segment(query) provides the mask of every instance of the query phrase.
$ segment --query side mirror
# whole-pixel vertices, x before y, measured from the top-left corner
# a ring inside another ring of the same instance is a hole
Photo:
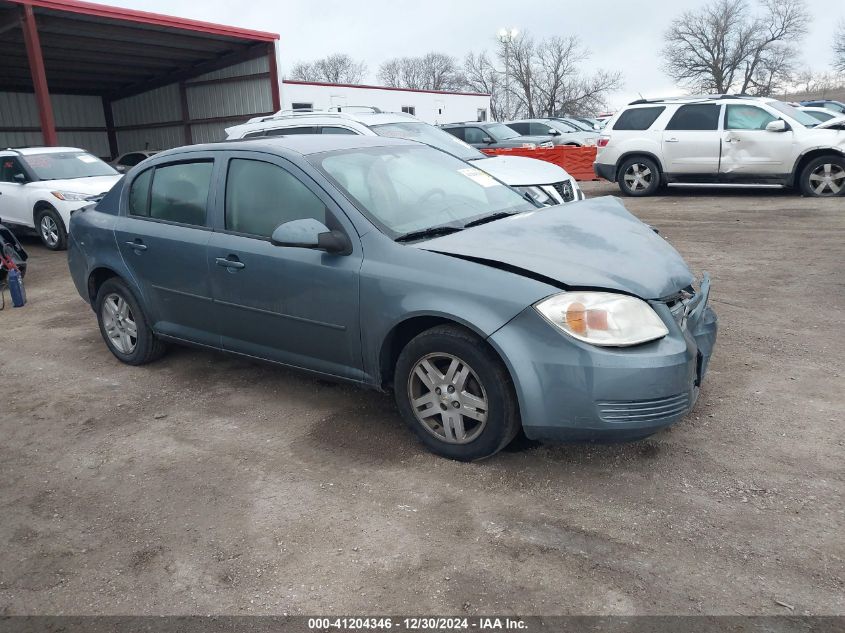
[[[120,173],[124,173],[128,170],[126,166],[124,165],[114,165],[114,169],[118,172]]]
[[[487,136],[485,136],[482,138],[482,142],[486,144],[492,144],[495,142],[494,141],[491,137]]]
[[[789,128],[786,122],[781,119],[777,119],[779,120],[772,121],[767,124],[765,130],[771,132],[786,132]]]
[[[25,184],[29,181],[28,180],[25,174],[21,173],[16,173],[13,177],[14,181],[19,184]]]
[[[322,250],[328,253],[339,254],[351,254],[351,245],[346,235],[337,230],[329,230],[323,223],[311,218],[290,221],[282,224],[275,229],[271,237],[271,243],[276,246]]]
[[[548,135],[553,136],[560,136],[561,134],[561,132],[559,130],[553,129],[550,128],[547,132]]]

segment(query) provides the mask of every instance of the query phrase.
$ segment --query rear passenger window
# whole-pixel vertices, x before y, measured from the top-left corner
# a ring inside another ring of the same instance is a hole
[[[507,125],[522,135],[529,135],[529,123],[508,123]]]
[[[457,127],[455,128],[444,128],[445,131],[462,140],[465,140],[464,128]]]
[[[225,226],[227,230],[268,238],[279,225],[292,220],[312,218],[326,224],[327,209],[319,198],[292,174],[277,166],[266,162],[244,159],[233,159],[229,165],[226,187],[225,206]]]
[[[326,126],[321,128],[321,133],[324,134],[352,135],[356,134],[355,132],[346,128],[338,127]]]
[[[149,216],[149,193],[150,185],[153,169],[148,169],[136,177],[131,186],[129,194],[129,210],[130,214],[140,216]]]
[[[488,137],[487,133],[483,130],[479,128],[472,127],[464,128],[464,137],[466,142],[471,144],[475,143],[480,144],[485,142],[484,138]]]
[[[167,221],[200,226],[205,226],[207,201],[209,192],[213,161],[184,163],[154,168],[153,173],[153,182],[150,190],[149,217]]]
[[[718,126],[720,110],[720,106],[716,104],[688,104],[680,107],[675,113],[666,127],[667,130],[688,130],[692,131],[703,130],[717,130]]]
[[[665,106],[632,108],[622,113],[612,128],[614,130],[636,130],[640,131],[649,129],[656,120],[665,109]]]

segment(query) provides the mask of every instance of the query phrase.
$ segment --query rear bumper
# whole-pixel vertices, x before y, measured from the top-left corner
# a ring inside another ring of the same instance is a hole
[[[600,348],[576,341],[551,326],[531,306],[489,339],[504,358],[513,378],[519,402],[524,431],[529,438],[560,441],[583,440],[618,441],[646,436],[678,421],[693,408],[713,350],[717,332],[717,316],[706,304],[695,314],[691,314],[685,328],[678,323],[666,304],[651,304],[669,328],[669,334],[661,340],[629,348]]]
[[[616,182],[616,169],[615,165],[603,164],[597,162],[593,164],[594,171],[597,177],[605,179],[612,182]]]

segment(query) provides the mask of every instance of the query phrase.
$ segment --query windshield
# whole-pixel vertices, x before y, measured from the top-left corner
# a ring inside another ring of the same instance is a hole
[[[580,130],[568,122],[555,119],[546,122],[546,124],[560,131],[565,133],[569,133]]]
[[[440,129],[422,122],[399,122],[386,124],[374,125],[370,127],[378,136],[399,138],[416,141],[429,145],[465,160],[474,160],[487,157],[479,151],[453,135]]]
[[[809,128],[814,127],[819,124],[818,120],[807,113],[799,110],[792,106],[780,101],[771,101],[766,104],[771,107],[788,116],[802,125]]]
[[[39,180],[57,180],[116,175],[116,170],[98,158],[85,152],[50,152],[52,153],[34,154],[20,157],[35,174]]]
[[[595,132],[595,130],[587,124],[576,119],[565,119],[565,123],[566,123],[574,127],[579,131]]]
[[[502,212],[516,212],[536,209],[516,192],[482,171],[448,154],[429,147],[394,146],[350,149],[312,155],[310,159],[368,218],[390,237],[394,238],[435,227],[451,226],[461,228],[467,223],[482,217]]]
[[[503,124],[492,124],[483,128],[490,136],[497,140],[505,140],[519,137],[521,135],[511,128]]]

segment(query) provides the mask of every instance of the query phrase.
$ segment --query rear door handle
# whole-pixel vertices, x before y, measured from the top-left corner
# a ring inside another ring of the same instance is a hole
[[[241,269],[245,268],[245,264],[236,259],[231,259],[222,257],[218,257],[216,260],[217,265],[230,269]],[[234,258],[236,256],[229,256]]]
[[[128,241],[124,243],[137,251],[147,251],[147,246],[139,239],[132,241]]]

